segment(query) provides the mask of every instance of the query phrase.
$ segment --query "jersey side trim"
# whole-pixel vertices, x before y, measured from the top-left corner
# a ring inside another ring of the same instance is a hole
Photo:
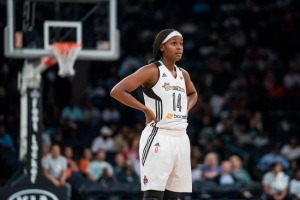
[[[161,98],[156,94],[154,92],[152,89],[149,89],[143,88],[143,91],[145,95],[146,95],[150,98],[151,98],[155,100],[156,116],[156,117],[159,122],[162,118],[163,105],[162,102]]]
[[[158,130],[158,128],[157,127],[153,127],[152,131],[148,138],[145,146],[143,150],[143,153],[141,161],[142,161],[142,165],[144,166],[149,150],[154,139]]]

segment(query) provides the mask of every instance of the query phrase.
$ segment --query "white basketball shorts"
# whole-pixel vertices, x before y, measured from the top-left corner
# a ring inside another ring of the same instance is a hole
[[[155,127],[148,126],[143,130],[140,142],[140,146],[139,150],[141,170],[141,185],[142,191],[151,190],[163,191],[167,190],[175,192],[192,192],[191,164],[190,163],[190,142],[186,131],[175,131],[159,129]]]

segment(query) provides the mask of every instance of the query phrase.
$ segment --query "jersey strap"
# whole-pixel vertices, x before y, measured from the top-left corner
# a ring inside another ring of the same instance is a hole
[[[158,67],[162,65],[163,65],[162,61],[157,61],[153,63]]]

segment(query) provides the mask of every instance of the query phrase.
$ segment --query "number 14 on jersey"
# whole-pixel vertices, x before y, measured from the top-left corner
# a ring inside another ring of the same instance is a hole
[[[173,93],[173,109],[175,112],[178,107],[179,111],[180,113],[181,111],[181,107],[182,109],[181,102],[181,94],[178,94],[177,98],[177,102],[176,99],[176,93]]]

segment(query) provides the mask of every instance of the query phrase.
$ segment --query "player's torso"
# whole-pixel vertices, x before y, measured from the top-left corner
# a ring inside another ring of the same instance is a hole
[[[170,71],[166,68],[162,62],[160,61],[158,65],[159,75],[157,83],[150,89],[144,89],[143,93],[145,101],[145,105],[152,110],[156,117],[159,122],[155,126],[163,129],[176,130],[185,130],[187,126],[187,99],[185,82],[184,77],[181,70],[175,65],[177,75],[176,78],[172,75]]]

